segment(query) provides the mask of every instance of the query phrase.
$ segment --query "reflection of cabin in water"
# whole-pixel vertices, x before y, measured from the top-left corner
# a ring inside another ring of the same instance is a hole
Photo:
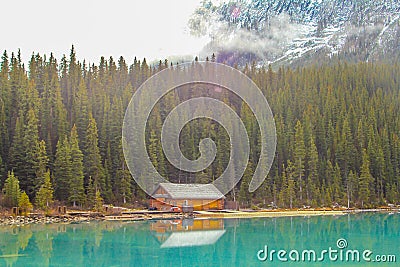
[[[224,195],[212,184],[184,184],[164,183],[160,183],[155,189],[150,202],[150,206],[158,209],[159,210],[170,210],[171,207],[176,206],[180,207],[185,206],[189,206],[194,208],[194,210],[201,210],[224,209]]]
[[[150,229],[160,244],[161,248],[191,246],[198,246],[214,244],[225,232],[224,225],[224,221],[221,219],[202,220],[184,219],[182,220],[169,220],[157,221],[151,224]]]

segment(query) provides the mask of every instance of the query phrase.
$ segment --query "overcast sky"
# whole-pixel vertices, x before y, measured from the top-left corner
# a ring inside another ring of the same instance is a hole
[[[24,62],[28,60],[33,52],[47,55],[53,52],[59,60],[63,54],[68,55],[72,44],[76,47],[78,60],[85,59],[90,62],[98,63],[101,56],[118,58],[122,54],[129,64],[135,55],[139,58],[145,57],[151,60],[173,55],[193,55],[199,52],[207,40],[189,36],[187,28],[187,20],[201,0],[70,0],[66,1],[54,0],[6,0],[1,2],[1,17],[2,25],[0,33],[0,44],[1,54],[5,49],[10,54],[20,48]]]

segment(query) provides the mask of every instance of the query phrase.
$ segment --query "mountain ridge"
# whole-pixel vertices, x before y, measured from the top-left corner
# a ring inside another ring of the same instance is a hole
[[[335,56],[353,61],[388,60],[395,60],[399,59],[400,43],[400,0],[365,1],[355,0],[348,1],[308,0],[242,0],[216,3],[209,1],[204,1],[191,17],[189,24],[192,34],[201,36],[208,35],[211,40],[203,50],[205,54],[216,51],[218,61],[230,64],[236,63],[243,64],[250,61],[257,61],[261,63],[290,64],[307,60],[315,61]]]

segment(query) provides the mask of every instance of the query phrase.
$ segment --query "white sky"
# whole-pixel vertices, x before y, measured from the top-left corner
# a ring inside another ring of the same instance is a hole
[[[9,55],[20,47],[24,62],[30,59],[32,52],[49,55],[52,51],[59,61],[63,54],[69,55],[71,44],[75,46],[79,60],[85,59],[89,62],[98,64],[101,56],[113,56],[116,61],[121,54],[128,63],[132,63],[134,55],[141,59],[145,57],[149,60],[160,59],[173,55],[194,55],[198,53],[207,41],[207,37],[200,39],[189,36],[187,25],[189,17],[201,0],[70,0],[5,0],[0,4],[2,26],[0,32],[0,43],[1,55],[5,49]]]

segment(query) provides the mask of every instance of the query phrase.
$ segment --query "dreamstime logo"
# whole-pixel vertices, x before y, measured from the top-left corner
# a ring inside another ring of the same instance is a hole
[[[396,255],[390,254],[374,254],[373,251],[367,249],[363,250],[355,249],[348,249],[348,244],[347,240],[343,238],[339,238],[336,243],[336,247],[331,247],[318,251],[311,249],[305,249],[300,251],[295,249],[288,250],[280,249],[282,250],[269,249],[267,245],[262,249],[257,252],[257,259],[260,261],[269,261],[273,262],[276,260],[283,262],[293,261],[296,262],[322,262],[326,261],[337,262],[359,262],[363,261],[367,262],[386,263],[396,263]]]
[[[249,185],[249,191],[253,192],[260,186],[268,174],[274,158],[276,143],[276,133],[273,115],[267,101],[259,88],[245,75],[239,71],[226,65],[209,62],[198,62],[184,64],[166,69],[149,78],[134,94],[126,110],[123,124],[122,137],[123,152],[129,169],[136,182],[147,194],[151,195],[159,183],[169,182],[157,172],[148,155],[146,148],[146,125],[154,106],[170,91],[182,86],[191,85],[225,88],[240,97],[250,108],[258,123],[260,132],[260,156],[252,179]],[[222,101],[208,97],[196,97],[185,101],[176,106],[168,115],[163,123],[161,134],[161,142],[163,151],[168,161],[177,169],[195,173],[203,170],[212,164],[216,156],[216,145],[211,138],[202,139],[199,143],[200,158],[193,160],[187,159],[181,152],[179,144],[179,137],[182,130],[187,123],[198,118],[206,118],[214,120],[224,127],[230,138],[230,156],[228,165],[222,174],[213,183],[225,196],[240,180],[248,163],[250,150],[249,139],[244,124],[236,112]]]

